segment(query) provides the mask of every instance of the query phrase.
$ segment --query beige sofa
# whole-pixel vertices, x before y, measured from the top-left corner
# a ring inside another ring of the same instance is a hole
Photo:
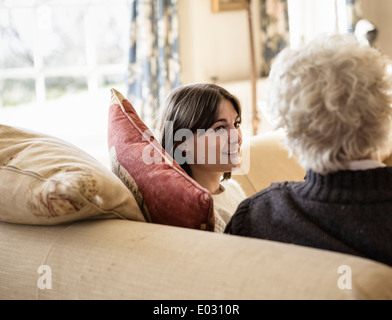
[[[0,299],[128,299],[159,300],[163,299],[214,300],[324,299],[392,299],[392,268],[374,261],[344,254],[281,243],[129,220],[115,219],[92,219],[51,226],[27,225],[0,222]],[[240,182],[249,196],[272,182],[287,179],[302,180],[305,172],[294,160],[289,159],[277,133],[269,133],[252,138],[249,145],[251,161],[243,166],[245,171],[249,164],[249,172],[245,175],[235,175],[234,178]]]

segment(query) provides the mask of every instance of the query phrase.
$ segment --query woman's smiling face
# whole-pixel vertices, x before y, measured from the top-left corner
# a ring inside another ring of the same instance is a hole
[[[193,148],[193,165],[191,165],[191,170],[204,170],[212,172],[231,172],[232,170],[241,166],[240,150],[242,142],[242,135],[240,127],[241,120],[233,105],[230,101],[223,99],[220,104],[219,110],[216,121],[207,131],[201,131],[194,133]]]

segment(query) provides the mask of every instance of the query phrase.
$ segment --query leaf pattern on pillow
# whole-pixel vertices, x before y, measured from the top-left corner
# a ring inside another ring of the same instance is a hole
[[[96,179],[92,176],[91,175],[87,175],[76,181],[78,182],[80,194],[83,195],[88,201],[92,201],[95,196],[96,196],[98,192]]]
[[[53,217],[71,214],[77,213],[83,206],[81,203],[79,203],[70,197],[60,194],[52,193],[47,195],[47,206],[50,216]]]
[[[94,197],[98,194],[97,181],[91,174],[80,174],[76,180],[75,177],[75,173],[69,172],[62,172],[53,179],[47,180],[47,187],[39,193],[39,201],[41,205],[41,209],[30,204],[31,209],[35,208],[39,210],[32,210],[33,214],[38,217],[44,217],[49,218],[73,214],[77,213],[89,202],[94,202]],[[79,191],[77,192],[68,192],[71,190]],[[43,206],[46,210],[42,210]]]

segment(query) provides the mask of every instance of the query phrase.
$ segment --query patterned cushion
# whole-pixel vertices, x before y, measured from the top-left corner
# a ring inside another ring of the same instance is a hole
[[[144,200],[142,209],[149,222],[188,228],[214,231],[214,223],[213,202],[211,194],[194,180],[188,176],[185,172],[164,150],[154,137],[152,133],[139,117],[131,103],[116,90],[112,89],[112,99],[109,114],[108,137],[108,145],[111,157],[111,161],[114,171],[127,186],[136,184]]]
[[[83,219],[101,217],[115,217],[132,220],[141,221],[145,220],[134,197],[115,174],[95,159],[77,147],[60,139],[29,130],[4,125],[0,125],[0,221],[15,223],[41,225],[52,225],[70,222]]]

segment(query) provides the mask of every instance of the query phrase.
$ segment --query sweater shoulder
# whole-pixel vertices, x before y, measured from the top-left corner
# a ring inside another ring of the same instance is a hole
[[[261,198],[266,197],[279,193],[279,194],[283,192],[288,191],[294,186],[299,183],[298,182],[286,181],[282,182],[275,182],[273,183],[268,187],[256,193],[252,196],[251,195],[252,200],[255,200]]]
[[[292,186],[297,182],[290,182],[287,181],[283,182],[279,182],[273,183],[268,187],[258,192],[241,202],[226,229],[226,233],[242,234],[247,232],[246,230],[257,220],[261,217],[258,213],[263,212],[268,215],[269,210],[263,210],[263,208],[267,208],[273,206],[275,202],[280,202],[279,199],[286,196],[284,195],[289,193]],[[256,214],[257,217],[253,216]]]

